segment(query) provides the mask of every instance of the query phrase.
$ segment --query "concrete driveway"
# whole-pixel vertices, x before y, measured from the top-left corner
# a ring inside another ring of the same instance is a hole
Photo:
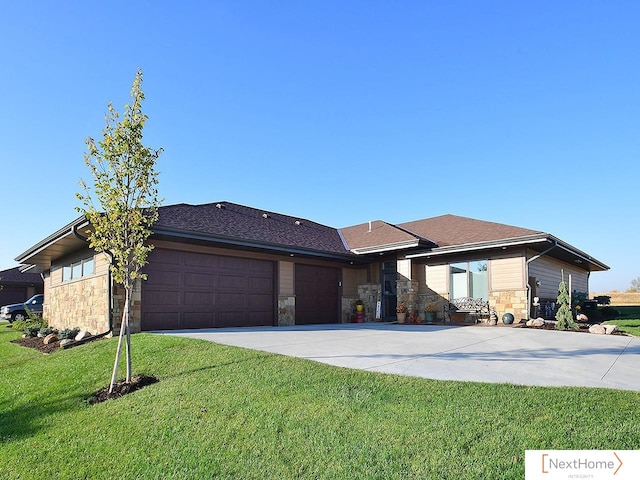
[[[155,333],[203,339],[219,343],[303,358],[342,367],[435,379],[547,386],[576,386],[609,388],[640,391],[640,337],[610,336],[538,330],[513,327],[419,325],[402,325],[382,323],[366,323],[284,327],[267,327],[161,331]]]

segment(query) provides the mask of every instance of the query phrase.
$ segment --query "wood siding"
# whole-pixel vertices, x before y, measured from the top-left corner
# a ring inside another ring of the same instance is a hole
[[[526,284],[524,270],[525,262],[522,256],[497,258],[489,260],[489,291],[495,291],[516,290],[525,288]]]
[[[434,292],[448,299],[448,281],[447,279],[449,270],[447,265],[425,266],[421,265],[414,268],[424,270],[424,283],[420,280],[420,288],[421,292],[425,287],[427,292]]]
[[[342,293],[342,297],[357,297],[359,293],[358,288],[359,285],[367,283],[367,269],[342,268],[342,284],[343,288]]]
[[[279,295],[284,296],[289,296],[294,295],[294,262],[279,261]]]
[[[540,286],[536,288],[536,295],[541,298],[556,298],[558,294],[558,288],[561,281],[561,271],[564,270],[564,280],[568,281],[569,274],[571,274],[572,285],[571,286],[572,290],[588,293],[588,272],[547,256],[542,256],[529,264],[529,276],[534,278],[540,282]],[[537,253],[533,252],[528,252],[532,258]]]

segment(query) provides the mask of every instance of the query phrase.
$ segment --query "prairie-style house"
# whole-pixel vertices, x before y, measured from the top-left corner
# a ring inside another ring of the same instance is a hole
[[[534,316],[533,299],[537,297],[542,305],[555,301],[562,271],[566,280],[571,275],[572,289],[588,293],[590,273],[609,269],[607,265],[549,233],[453,215],[444,215],[395,225],[379,220],[337,229],[305,219],[226,202],[201,205],[178,204],[160,207],[158,221],[149,240],[154,246],[145,269],[149,279],[138,283],[134,297],[132,324],[133,331],[249,326],[275,326],[351,322],[355,300],[363,300],[366,320],[394,321],[399,302],[421,318],[426,308],[436,311],[437,319],[442,322],[449,301],[462,297],[483,298],[500,317],[509,312],[518,320]],[[109,275],[109,255],[92,251],[85,237],[91,225],[81,216],[15,258],[27,272],[43,274],[45,298],[44,315],[50,324],[59,328],[81,326],[96,334],[119,329],[122,292]],[[469,319],[453,317],[446,320],[464,321]]]

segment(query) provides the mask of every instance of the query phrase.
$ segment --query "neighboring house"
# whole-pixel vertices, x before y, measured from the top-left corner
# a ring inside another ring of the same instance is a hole
[[[499,315],[509,312],[519,319],[533,315],[532,298],[555,301],[562,272],[572,279],[572,289],[587,292],[590,272],[607,270],[608,266],[547,233],[462,217],[448,215],[395,225],[379,221],[337,229],[303,219],[225,202],[200,205],[181,204],[161,207],[150,241],[155,247],[144,270],[149,278],[138,285],[134,297],[132,330],[142,330],[334,323],[351,321],[355,299],[364,300],[367,319],[395,320],[397,303],[403,302],[413,311],[422,312],[427,304],[435,307],[441,320],[448,300],[467,296],[487,299]],[[85,241],[90,225],[82,216],[15,258],[45,276],[45,317],[53,327],[82,326],[96,333],[118,329],[123,296],[120,288],[114,285],[109,272],[107,254],[95,254]]]
[[[31,297],[36,294],[42,294],[44,290],[44,283],[42,277],[39,273],[22,273],[19,267],[9,269],[0,271],[0,306],[22,303]]]

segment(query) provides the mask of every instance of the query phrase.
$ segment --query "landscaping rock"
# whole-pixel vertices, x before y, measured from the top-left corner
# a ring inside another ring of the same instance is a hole
[[[577,317],[577,321],[582,322],[587,322],[588,320],[588,319],[587,315],[583,314],[579,314]]]
[[[73,343],[73,340],[67,338],[60,341],[60,348],[62,348],[68,344]]]
[[[530,319],[526,322],[526,326],[529,327],[541,327],[545,325],[544,319],[540,318],[540,317],[535,319]]]
[[[594,324],[589,327],[589,333],[595,334],[599,334],[603,335],[607,333],[605,327],[599,324]]]
[[[46,345],[53,343],[58,341],[58,335],[54,333],[51,333],[44,338],[43,343]]]
[[[91,336],[91,333],[86,330],[82,330],[76,335],[75,340],[78,341]]]
[[[617,325],[613,325],[605,324],[607,325],[602,325],[605,329],[606,334],[609,335],[610,335],[619,331],[619,329]]]
[[[493,326],[497,325],[497,319],[493,318],[492,318],[488,321],[488,325]]]

